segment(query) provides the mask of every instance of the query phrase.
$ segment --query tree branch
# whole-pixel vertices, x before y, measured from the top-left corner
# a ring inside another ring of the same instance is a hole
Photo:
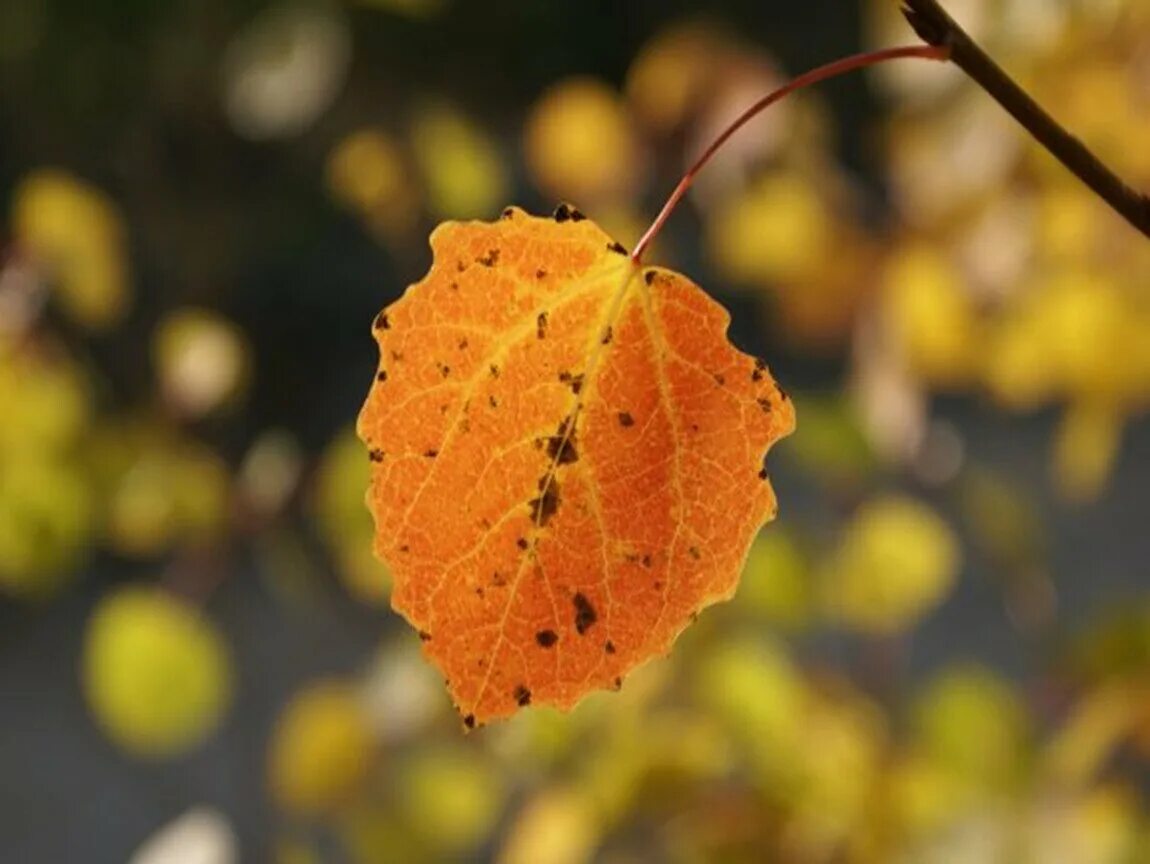
[[[1038,142],[1137,230],[1150,238],[1150,198],[1129,186],[1080,141],[1059,124],[994,61],[974,41],[950,16],[936,0],[903,0],[903,14],[917,34],[929,45],[949,48],[951,61],[995,100]]]

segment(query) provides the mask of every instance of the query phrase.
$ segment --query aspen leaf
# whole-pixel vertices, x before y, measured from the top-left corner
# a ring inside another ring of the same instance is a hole
[[[730,316],[695,284],[671,270],[640,265],[595,224],[564,204],[548,219],[509,208],[498,222],[446,222],[432,233],[433,262],[429,273],[375,319],[374,329],[381,364],[357,425],[373,467],[368,502],[376,523],[375,550],[394,575],[392,604],[420,633],[425,654],[440,668],[467,727],[512,714],[527,703],[570,708],[592,689],[617,688],[630,669],[665,651],[702,608],[732,596],[752,538],[777,507],[763,461],[769,446],[794,429],[794,408],[761,361],[740,352],[725,338]]]

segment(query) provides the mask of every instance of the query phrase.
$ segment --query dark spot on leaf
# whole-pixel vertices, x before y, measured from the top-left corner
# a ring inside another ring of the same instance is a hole
[[[613,338],[613,329],[611,325],[608,325],[605,330],[601,339],[601,344],[604,345],[610,344]]]
[[[398,551],[401,553],[406,553],[410,551],[409,545],[405,544],[399,547]]]
[[[500,255],[500,251],[497,249],[490,249],[485,256],[477,257],[476,262],[485,267],[491,268],[498,262]]]
[[[765,363],[762,359],[756,358],[754,368],[751,374],[751,379],[756,382],[761,381],[767,368]]]
[[[507,583],[507,577],[502,573],[498,571],[495,571],[492,576],[492,584],[496,587],[504,587]]]
[[[458,342],[457,346],[460,351],[466,350],[468,348],[469,344],[468,340],[465,337]]]
[[[553,478],[550,482],[545,484],[542,494],[529,502],[533,520],[538,526],[545,527],[551,518],[557,511],[560,501],[559,491],[557,482]]]
[[[501,219],[512,219],[515,214],[515,209],[512,207],[507,207],[502,211],[501,215]]]
[[[772,412],[772,405],[769,399],[765,398],[758,398],[757,403],[762,411],[768,414]]]
[[[402,361],[404,355],[400,352],[392,350],[391,355],[392,360],[396,362]]]
[[[378,448],[374,448],[369,451],[369,458],[371,462],[379,463],[383,461],[385,455],[383,450]]]
[[[618,412],[618,421],[620,425],[625,428],[633,427],[635,421],[631,414],[628,412]]]
[[[580,221],[586,218],[578,209],[573,207],[566,203],[561,203],[553,213],[555,221],[562,223],[568,221]]]
[[[647,568],[651,567],[652,563],[652,558],[650,554],[644,554],[641,559],[640,563]]]
[[[573,604],[575,608],[575,617],[574,622],[577,632],[582,636],[597,620],[597,614],[595,609],[585,595],[578,591],[573,598]]]
[[[621,677],[616,677],[613,682],[614,688],[617,691],[621,689],[623,682]]]
[[[375,329],[384,329],[382,330],[390,329],[390,324],[388,316],[382,312],[377,315],[377,316],[374,322]]]
[[[458,282],[453,280],[450,284],[450,289],[454,291],[459,291],[459,286]]]
[[[693,559],[697,560],[701,559],[701,553],[698,547],[694,546],[690,546],[688,550],[689,554]]]
[[[540,280],[546,277],[547,272],[544,268],[540,268],[535,271],[535,278]]]
[[[468,268],[465,262],[459,259],[456,264],[456,268],[458,272],[462,273]]]
[[[615,241],[607,245],[607,249],[612,252],[623,255],[627,255],[627,250],[619,242]]]
[[[548,320],[547,313],[545,312],[540,312],[537,316],[537,338],[541,339],[545,338]]]
[[[616,648],[612,640],[607,640],[604,645],[604,649],[607,654],[616,654]]]
[[[470,420],[467,418],[463,418],[459,423],[459,432],[464,435],[470,431]]]
[[[492,363],[489,367],[489,371],[490,377],[495,379],[499,378],[500,374],[500,370],[498,366]]]
[[[492,409],[498,408],[499,403],[497,399],[494,395],[489,395],[488,399],[488,403]]]
[[[423,455],[427,458],[433,459],[437,457],[439,453],[439,451],[435,449],[427,449]]]
[[[485,590],[482,585],[475,588],[475,594],[482,599],[485,595]]]
[[[376,380],[380,382],[385,382],[387,379],[387,372],[384,370],[377,371]]]
[[[437,367],[442,377],[446,378],[449,377],[451,370],[449,366],[441,363],[437,363]]]
[[[788,393],[780,386],[776,384],[776,388],[780,397],[781,401],[786,401],[790,398]]]
[[[570,418],[565,418],[559,425],[555,435],[547,439],[547,452],[556,465],[570,464],[578,461],[574,430],[568,431]]]
[[[525,685],[519,683],[512,694],[520,708],[529,705],[531,701],[531,692]]]
[[[664,584],[662,580],[655,580],[653,583],[653,589],[660,592],[663,588]]]
[[[558,642],[558,636],[555,631],[549,629],[539,631],[534,635],[537,643],[540,647],[547,648],[553,647]]]
[[[518,548],[525,550],[527,549],[529,545],[527,539],[521,537],[516,540]]]
[[[475,718],[473,714],[468,714],[463,718],[463,722],[466,728],[470,729],[474,729],[476,724]]]
[[[655,280],[657,276],[657,272],[654,270],[647,270],[644,274],[644,278],[645,282],[648,286],[652,285]]]
[[[725,376],[720,373],[712,373],[713,380],[717,386],[721,387],[725,385]]]
[[[559,374],[558,378],[560,382],[568,385],[571,387],[573,394],[578,395],[581,391],[584,380],[584,374],[573,375],[569,372],[564,371]]]
[[[427,642],[431,640],[431,635],[428,631],[421,630],[417,633],[421,642]]]

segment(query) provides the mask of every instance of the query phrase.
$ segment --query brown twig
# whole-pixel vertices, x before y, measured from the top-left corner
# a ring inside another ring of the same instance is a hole
[[[1137,230],[1150,238],[1150,198],[1132,188],[1108,167],[1087,147],[1057,122],[995,62],[974,41],[950,16],[936,0],[903,0],[903,14],[917,34],[928,44],[950,49],[949,59],[1005,109],[1030,135]]]
[[[650,244],[660,231],[699,173],[732,136],[748,122],[773,104],[799,90],[853,71],[896,60],[917,59],[944,61],[948,58],[948,48],[931,45],[911,45],[884,49],[856,54],[828,63],[795,77],[751,105],[732,121],[711,143],[687,170],[653,222],[637,243],[631,255],[632,260],[637,266]]]

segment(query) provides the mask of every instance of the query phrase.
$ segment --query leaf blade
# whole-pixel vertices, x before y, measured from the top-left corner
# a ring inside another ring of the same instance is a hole
[[[793,409],[761,363],[738,351],[726,340],[728,314],[687,278],[658,268],[638,268],[604,232],[563,207],[549,220],[512,209],[497,223],[444,223],[432,236],[434,259],[430,273],[376,319],[382,367],[359,419],[359,432],[373,455],[370,507],[376,519],[376,551],[394,573],[393,605],[425,636],[424,651],[443,671],[460,712],[474,725],[540,702],[568,709],[592,689],[617,687],[630,669],[665,650],[702,607],[731,595],[753,534],[774,513],[775,499],[761,462],[769,445],[793,429]]]

